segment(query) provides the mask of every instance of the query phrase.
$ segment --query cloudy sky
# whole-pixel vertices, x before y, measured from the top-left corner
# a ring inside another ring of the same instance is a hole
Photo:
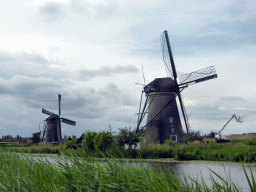
[[[62,124],[62,135],[74,135],[79,136],[87,130],[108,130],[109,123],[114,131],[125,126],[135,128],[142,87],[134,83],[143,83],[142,64],[144,68],[146,83],[158,78],[166,76],[161,50],[160,36],[163,31],[168,31],[177,70],[178,74],[188,73],[214,64],[219,78],[190,86],[182,94],[192,130],[204,133],[220,130],[233,114],[244,117],[244,122],[240,124],[233,120],[225,129],[224,134],[235,133],[256,132],[256,62],[256,2],[252,0],[217,0],[213,1],[201,0],[186,1],[182,0],[105,0],[14,0],[0,2],[0,136],[5,134],[28,136],[39,130],[39,124],[43,125],[42,121],[48,116],[41,113],[42,108],[58,113],[57,93],[62,94],[62,117],[77,121],[77,127]]]

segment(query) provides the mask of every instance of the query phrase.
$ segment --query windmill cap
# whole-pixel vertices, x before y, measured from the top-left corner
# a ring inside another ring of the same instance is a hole
[[[155,79],[146,86],[149,86],[154,89],[158,91],[156,92],[178,92],[178,86],[175,81],[170,78],[157,78]]]
[[[48,121],[53,120],[57,118],[57,115],[53,115],[49,116],[46,120]]]

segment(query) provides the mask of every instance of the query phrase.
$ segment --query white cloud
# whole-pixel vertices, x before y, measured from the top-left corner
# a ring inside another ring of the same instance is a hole
[[[133,73],[138,73],[139,71],[137,67],[133,65],[128,65],[124,66],[116,65],[115,67],[107,66],[103,66],[100,68],[96,70],[94,69],[90,69],[92,70],[84,69],[80,70],[79,74],[80,78],[81,79],[86,81],[90,80],[95,77],[98,76],[111,76],[115,74]]]

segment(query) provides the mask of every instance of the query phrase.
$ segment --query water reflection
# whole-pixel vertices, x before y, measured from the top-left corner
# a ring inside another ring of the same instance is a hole
[[[215,179],[221,183],[219,179],[214,174],[209,171],[212,170],[224,178],[231,178],[231,180],[241,189],[242,187],[243,191],[249,191],[249,186],[245,175],[243,169],[242,165],[223,164],[207,163],[191,163],[187,162],[189,163],[149,163],[149,164],[155,171],[159,171],[159,168],[164,169],[164,166],[165,167],[173,173],[177,174],[182,180],[183,178],[183,174],[184,174],[191,177],[195,179],[197,178],[200,184],[202,182],[202,178],[208,186],[211,186],[212,184],[210,175],[212,175],[214,179]],[[247,166],[245,169],[250,178],[250,168]],[[254,176],[256,176],[256,167],[252,167],[252,171]]]

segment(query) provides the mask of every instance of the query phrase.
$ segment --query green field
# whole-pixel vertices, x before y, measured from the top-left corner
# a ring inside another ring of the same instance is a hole
[[[20,145],[16,143],[11,143],[11,142],[6,145],[1,147],[8,147],[9,149],[9,150],[18,152],[22,151],[22,152],[26,153],[49,154],[59,154],[59,152],[64,150],[64,145],[62,144],[57,145],[47,144],[43,144],[33,145],[33,144],[25,146],[26,145]]]

